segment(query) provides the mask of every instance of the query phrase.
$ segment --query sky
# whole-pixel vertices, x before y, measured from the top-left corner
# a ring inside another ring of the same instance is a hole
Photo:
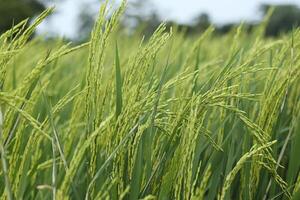
[[[190,23],[195,17],[201,13],[208,13],[213,23],[220,24],[243,21],[253,21],[258,20],[262,17],[258,10],[259,6],[264,3],[279,4],[295,4],[300,6],[300,0],[148,0],[153,6],[160,16],[165,21],[170,20],[174,20],[181,23]],[[66,0],[62,1],[54,0],[50,5],[55,5],[56,11],[54,15],[41,25],[38,31],[41,33],[48,33],[71,38],[76,36],[77,25],[78,23],[77,17],[81,8],[85,5],[87,5],[91,12],[96,13],[100,6],[100,1],[94,0]]]

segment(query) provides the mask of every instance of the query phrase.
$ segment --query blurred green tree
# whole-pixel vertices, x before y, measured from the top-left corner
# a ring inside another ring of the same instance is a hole
[[[157,27],[161,22],[160,18],[155,11],[154,6],[149,0],[133,0],[128,2],[128,5],[125,13],[122,19],[122,28],[127,30],[142,29],[146,36],[151,34]],[[94,8],[99,4],[99,0],[91,0],[85,3],[83,1],[81,4],[78,19],[78,36],[74,39],[80,42],[85,41],[90,37],[90,33],[94,25],[96,13]],[[104,0],[100,0],[100,2],[104,3]]]
[[[287,32],[291,30],[292,30],[293,27],[298,27],[300,24],[300,8],[295,5],[283,4],[281,5],[276,5],[273,13],[267,26],[266,31],[266,35],[269,36],[277,36],[281,33]],[[265,16],[269,9],[273,5],[265,4],[261,6],[261,10]]]
[[[11,28],[13,24],[16,24],[23,20],[27,18],[30,18],[36,15],[45,9],[44,5],[40,1],[36,0],[0,0],[0,32],[3,32]]]
[[[90,36],[90,34],[93,28],[95,22],[95,18],[97,14],[98,13],[94,13],[90,7],[89,5],[83,4],[79,13],[78,20],[79,20],[78,24],[78,28],[77,32],[78,32],[77,38],[74,39],[80,42],[88,40]]]
[[[211,24],[211,21],[209,15],[207,13],[203,13],[201,14],[197,17],[195,19],[195,25],[194,25],[196,29],[200,30],[198,31],[203,31],[207,29]]]
[[[153,29],[153,26],[157,26],[157,25],[160,21],[158,14],[156,12],[154,5],[148,0],[133,0],[129,2],[124,18],[124,24],[130,28],[134,28],[139,26],[143,26],[147,25],[146,29],[149,29],[149,31]]]

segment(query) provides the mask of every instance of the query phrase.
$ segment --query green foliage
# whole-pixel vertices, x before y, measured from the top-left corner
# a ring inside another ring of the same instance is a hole
[[[275,8],[270,20],[266,29],[266,35],[271,36],[277,36],[281,33],[284,33],[292,30],[294,26],[295,27],[298,27],[300,24],[300,10],[296,5],[288,4],[284,4],[282,5],[278,5],[273,8]],[[261,5],[261,10],[266,14],[268,10],[273,6],[269,5]]]
[[[24,19],[33,17],[39,13],[41,13],[45,8],[41,2],[36,0],[0,0],[0,33],[1,33],[9,29],[14,25],[19,23]]]
[[[0,100],[1,104],[0,143],[1,162],[0,167],[0,194],[2,199],[210,199],[298,199],[300,190],[299,136],[300,102],[300,29],[295,29],[292,33],[283,35],[278,40],[263,38],[269,17],[250,34],[243,24],[223,36],[214,36],[214,27],[210,27],[198,37],[187,37],[175,28],[168,30],[165,24],[161,24],[149,39],[141,39],[138,32],[128,37],[117,27],[126,5],[124,1],[120,8],[107,20],[108,9],[106,3],[101,7],[98,18],[88,43],[73,47],[60,41],[45,42],[37,39],[27,42],[35,28],[53,9],[46,10],[29,28],[24,27],[26,20],[0,36],[0,77],[1,85]]]

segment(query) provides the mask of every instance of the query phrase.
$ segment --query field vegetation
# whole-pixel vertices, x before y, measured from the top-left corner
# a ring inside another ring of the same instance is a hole
[[[271,10],[263,22],[251,32],[242,24],[234,28],[226,35],[215,35],[213,25],[200,35],[187,37],[175,27],[169,29],[162,23],[150,38],[142,38],[140,31],[128,36],[118,25],[126,6],[125,1],[108,20],[109,6],[103,3],[89,42],[75,46],[62,40],[46,41],[42,38],[30,39],[35,29],[54,9],[47,9],[28,27],[25,20],[0,36],[0,103],[1,108],[0,135],[1,168],[0,173],[0,195],[2,199],[188,199],[222,200],[239,199],[245,200],[264,199],[300,199],[300,93],[300,30],[296,29],[277,38],[264,38],[265,30]]]

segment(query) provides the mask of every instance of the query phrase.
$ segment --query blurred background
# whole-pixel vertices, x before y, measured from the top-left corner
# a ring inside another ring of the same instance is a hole
[[[146,35],[150,35],[161,22],[167,22],[168,25],[174,25],[186,32],[187,35],[195,34],[203,31],[212,24],[217,28],[217,34],[224,34],[231,30],[231,28],[242,22],[246,24],[249,29],[249,31],[261,21],[270,7],[274,6],[275,10],[272,15],[266,31],[266,37],[275,37],[292,29],[300,25],[300,0],[289,1],[287,0],[252,0],[248,1],[234,0],[133,0],[129,0],[127,10],[122,21],[122,27],[129,34],[135,30],[139,30]],[[0,0],[0,32],[4,32],[25,18],[30,18],[31,20],[46,8],[51,6],[55,6],[55,13],[46,20],[38,29],[36,35],[45,35],[48,37],[63,37],[69,40],[79,41],[83,41],[88,39],[91,30],[99,8],[103,1],[99,0],[4,0]],[[110,1],[113,10],[121,1]]]

